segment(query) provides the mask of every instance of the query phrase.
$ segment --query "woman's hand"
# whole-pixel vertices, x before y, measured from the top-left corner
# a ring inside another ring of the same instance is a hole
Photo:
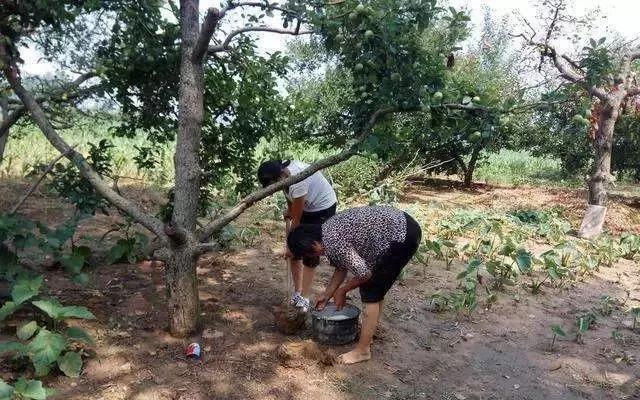
[[[337,310],[340,310],[345,306],[346,302],[347,293],[342,286],[335,291],[335,292],[333,296],[334,302]]]
[[[288,247],[288,246],[285,242],[283,250],[283,254],[284,258],[288,259],[293,258],[293,255]]]
[[[325,292],[324,292],[316,298],[315,305],[316,310],[321,310],[325,308],[327,304],[331,297],[330,295]]]

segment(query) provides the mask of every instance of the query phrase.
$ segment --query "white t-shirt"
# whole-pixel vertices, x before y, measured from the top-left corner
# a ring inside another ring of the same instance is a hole
[[[314,174],[298,183],[291,185],[285,192],[285,196],[289,201],[306,195],[304,208],[303,210],[307,212],[315,212],[324,210],[334,205],[337,201],[337,197],[331,185],[321,172],[317,170]],[[309,165],[299,161],[292,161],[286,168],[291,175],[295,175],[306,169]]]

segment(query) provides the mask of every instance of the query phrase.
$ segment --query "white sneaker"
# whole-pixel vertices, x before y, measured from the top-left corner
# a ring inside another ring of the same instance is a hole
[[[300,297],[294,306],[300,309],[305,313],[309,311],[310,307],[310,300],[301,296]]]
[[[300,292],[295,292],[291,295],[290,304],[292,305],[296,305],[302,297]]]

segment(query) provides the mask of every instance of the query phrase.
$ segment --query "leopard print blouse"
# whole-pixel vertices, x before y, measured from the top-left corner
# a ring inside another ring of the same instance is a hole
[[[372,273],[378,259],[390,246],[391,242],[405,242],[407,232],[406,219],[404,212],[390,206],[367,206],[363,207],[353,208],[337,214],[325,222],[322,227],[322,239],[326,255],[331,265],[337,268],[346,269],[357,277],[369,277]]]

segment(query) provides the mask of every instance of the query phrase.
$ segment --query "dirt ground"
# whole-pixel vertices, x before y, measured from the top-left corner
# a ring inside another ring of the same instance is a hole
[[[373,360],[354,366],[331,366],[322,358],[345,351],[349,346],[300,353],[298,359],[282,360],[282,345],[302,343],[311,337],[309,330],[295,336],[284,336],[276,331],[272,312],[286,295],[285,264],[281,257],[283,226],[265,219],[252,220],[253,213],[241,222],[259,227],[261,235],[248,247],[204,256],[199,262],[198,272],[204,333],[187,339],[174,339],[167,334],[162,265],[149,263],[97,267],[90,286],[82,288],[55,272],[46,273],[48,290],[67,304],[86,305],[98,319],[80,323],[96,337],[95,353],[86,363],[83,374],[77,380],[58,375],[46,381],[58,390],[53,399],[148,399],[312,399],[323,400],[372,399],[532,399],[640,399],[640,333],[631,331],[628,307],[640,305],[640,266],[624,260],[614,268],[600,270],[595,276],[560,289],[548,288],[535,297],[524,287],[514,287],[498,294],[498,301],[489,309],[480,307],[469,316],[429,312],[429,297],[441,290],[455,290],[461,263],[446,271],[443,263],[435,262],[425,272],[421,266],[411,264],[405,278],[389,292],[381,325],[373,345]],[[416,204],[433,207],[475,207],[499,210],[523,207],[536,208],[559,204],[565,207],[576,228],[584,194],[577,191],[539,188],[494,188],[481,185],[471,192],[441,185],[437,187],[416,187],[403,199],[404,205]],[[577,315],[601,306],[605,294],[625,305],[614,306],[610,316],[597,318],[596,326],[584,334],[584,345],[567,338],[560,338],[551,352],[551,324],[559,324],[569,330]],[[640,230],[640,206],[632,201],[614,200],[606,225],[614,232]],[[42,192],[27,201],[23,213],[56,224],[71,211]],[[85,222],[79,235],[97,235],[109,229],[115,217],[102,217]],[[204,350],[201,360],[185,359],[184,350],[190,341],[198,341]],[[320,291],[332,272],[325,262],[319,268],[314,290]],[[158,200],[158,195],[138,191],[135,197],[151,208]],[[26,187],[23,183],[0,184],[3,193],[19,193]],[[12,195],[0,198],[0,210],[8,210]],[[10,371],[0,366],[0,375],[9,379]],[[619,339],[611,337],[614,330],[619,331]],[[356,291],[351,301],[359,305]]]

